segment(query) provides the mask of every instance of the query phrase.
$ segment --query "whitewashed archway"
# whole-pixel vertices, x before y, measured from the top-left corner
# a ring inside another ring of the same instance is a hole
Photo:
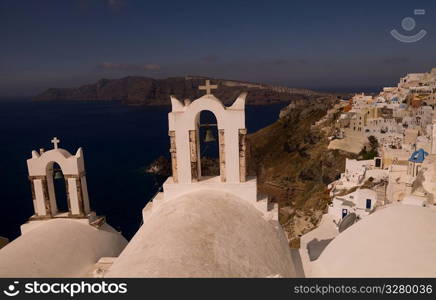
[[[68,217],[86,218],[90,211],[90,207],[86,179],[86,175],[82,148],[78,149],[75,155],[70,154],[67,150],[58,148],[57,144],[60,140],[54,139],[55,148],[48,151],[32,151],[32,158],[27,160],[29,178],[31,185],[34,208],[35,213],[33,219],[41,219],[59,216],[60,214],[57,208],[52,172],[54,162],[59,165],[64,176],[66,187],[66,192],[68,204]]]
[[[222,182],[237,183],[246,181],[246,158],[245,139],[246,135],[245,120],[245,99],[247,94],[243,92],[230,107],[225,107],[220,100],[211,94],[207,94],[192,102],[186,101],[183,103],[174,97],[171,96],[172,110],[169,114],[169,133],[171,142],[171,146],[170,150],[172,159],[173,175],[174,182],[187,183],[195,182],[201,180],[201,164],[200,160],[198,126],[199,118],[201,111],[209,111],[216,116],[219,136],[220,154],[220,177]]]

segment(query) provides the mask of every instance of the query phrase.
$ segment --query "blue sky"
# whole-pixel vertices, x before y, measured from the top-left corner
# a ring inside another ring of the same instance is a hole
[[[172,76],[197,75],[329,90],[350,90],[371,89],[394,83],[407,72],[424,72],[436,66],[436,1],[228,1],[172,1],[94,0],[48,1],[0,0],[0,96],[32,95],[50,87],[70,87],[93,82],[101,78],[117,78],[129,75],[136,75],[160,78]],[[393,28],[404,34],[413,34],[423,28],[429,33],[419,42],[408,44],[397,41],[389,33]],[[416,29],[408,33],[401,28],[401,19],[409,16],[416,20]],[[416,8],[426,9],[424,16],[413,16]]]

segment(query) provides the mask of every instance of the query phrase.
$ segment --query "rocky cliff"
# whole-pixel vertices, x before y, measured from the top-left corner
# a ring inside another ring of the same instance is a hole
[[[310,100],[305,103],[293,103],[283,110],[277,122],[248,136],[249,152],[248,162],[251,174],[257,174],[259,192],[270,195],[279,204],[280,212],[279,218],[280,222],[288,234],[291,247],[298,248],[300,236],[315,228],[321,216],[326,210],[330,199],[327,185],[338,178],[345,167],[345,158],[355,158],[352,154],[337,150],[328,150],[329,138],[334,132],[334,124],[339,116],[341,109],[334,97],[329,98]]]
[[[164,79],[156,79],[145,77],[130,76],[119,79],[101,79],[97,83],[85,85],[77,88],[51,88],[33,98],[38,101],[51,100],[117,100],[129,105],[170,105],[170,95],[174,95],[180,99],[184,99],[188,98],[192,100],[204,95],[204,91],[197,88],[204,84],[206,77],[176,77]],[[295,100],[302,101],[330,95],[324,93],[303,89],[294,89],[285,87],[275,86],[220,79],[211,79],[211,84],[218,84],[218,89],[213,91],[213,94],[223,101],[227,105],[234,101],[241,92],[248,92],[247,104],[269,104],[283,102],[287,103]]]

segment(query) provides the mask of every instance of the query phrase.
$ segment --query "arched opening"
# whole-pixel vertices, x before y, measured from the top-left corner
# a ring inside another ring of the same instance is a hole
[[[220,176],[220,163],[219,159],[220,153],[219,144],[220,140],[219,138],[218,123],[216,118],[214,114],[210,111],[201,111],[199,114],[197,128],[199,145],[198,154],[199,152],[201,171],[201,176],[205,177],[216,176]]]
[[[65,179],[61,168],[59,164],[55,162],[52,163],[47,166],[47,177],[48,189],[49,195],[52,200],[51,202],[56,204],[54,211],[58,214],[65,213],[69,211],[67,195],[67,188]]]

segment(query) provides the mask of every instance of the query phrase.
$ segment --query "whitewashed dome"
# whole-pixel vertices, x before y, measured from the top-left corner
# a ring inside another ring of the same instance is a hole
[[[126,248],[108,271],[107,277],[266,277],[270,276],[279,277],[295,277],[295,271],[287,241],[281,228],[277,229],[270,223],[264,220],[260,212],[255,209],[252,205],[231,194],[215,190],[200,190],[160,204],[145,220],[142,226]]]
[[[396,204],[378,211],[360,221],[336,237],[325,249],[318,259],[314,263],[313,277],[436,277],[436,236],[433,229],[436,228],[436,210],[410,205]]]
[[[20,236],[0,250],[0,277],[86,277],[100,257],[111,257],[119,255],[127,243],[123,236],[106,223],[98,229],[75,219],[59,219],[44,220],[40,225]]]

